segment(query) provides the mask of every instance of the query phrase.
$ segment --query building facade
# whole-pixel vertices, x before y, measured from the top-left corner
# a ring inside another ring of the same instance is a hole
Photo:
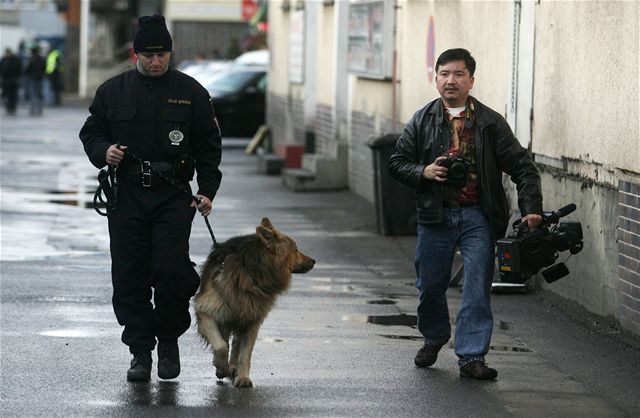
[[[582,222],[585,248],[566,262],[572,275],[545,288],[577,302],[598,315],[613,318],[627,331],[640,335],[640,215],[639,24],[639,2],[585,2],[529,1],[351,0],[274,0],[269,7],[271,66],[269,74],[267,122],[271,130],[274,151],[285,160],[284,182],[295,189],[308,190],[346,187],[373,203],[376,198],[372,153],[367,143],[374,137],[399,131],[416,110],[439,96],[435,86],[435,60],[441,51],[461,46],[471,51],[478,63],[472,95],[505,116],[522,144],[531,151],[542,173],[545,210],[553,210],[573,201],[579,208],[570,218]]]

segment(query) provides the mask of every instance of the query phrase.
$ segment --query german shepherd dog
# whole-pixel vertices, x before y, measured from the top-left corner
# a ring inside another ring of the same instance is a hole
[[[198,333],[211,348],[217,379],[232,378],[236,387],[249,387],[253,385],[249,376],[252,353],[260,327],[275,303],[277,296],[287,290],[290,284],[292,273],[306,273],[313,268],[315,261],[298,250],[295,243],[291,238],[275,229],[268,218],[263,218],[255,234],[235,237],[215,247],[209,256],[201,271],[201,286],[195,297],[195,307]],[[229,356],[229,341],[232,336],[231,351]]]

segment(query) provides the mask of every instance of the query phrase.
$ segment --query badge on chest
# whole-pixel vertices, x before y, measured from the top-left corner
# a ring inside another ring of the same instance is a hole
[[[179,130],[175,129],[175,130],[170,131],[168,136],[170,141],[171,141],[171,145],[178,146],[179,146],[182,141],[184,138],[184,134]]]

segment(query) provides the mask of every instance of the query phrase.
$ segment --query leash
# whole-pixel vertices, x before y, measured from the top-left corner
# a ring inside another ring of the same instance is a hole
[[[106,172],[103,168],[98,175],[99,185],[94,195],[94,208],[99,215],[103,216],[107,216],[116,208],[117,198],[117,180],[116,176],[117,166],[110,166]],[[184,187],[173,178],[153,169],[148,161],[146,161],[132,152],[127,150],[121,150],[128,156],[137,162],[144,168],[143,173],[154,174],[181,192],[187,194],[198,204],[202,204],[202,197],[193,196],[191,190]],[[213,244],[213,248],[217,247],[218,244],[207,216],[203,216],[205,222],[211,237]],[[104,204],[106,208],[105,212],[100,211],[98,202]],[[116,148],[120,149],[120,145],[116,144]],[[101,198],[103,193],[106,199]]]

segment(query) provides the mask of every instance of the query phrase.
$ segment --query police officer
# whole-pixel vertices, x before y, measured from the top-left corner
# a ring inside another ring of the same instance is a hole
[[[158,343],[158,377],[165,379],[176,378],[180,372],[178,338],[190,325],[189,301],[199,286],[199,278],[190,261],[188,245],[192,221],[197,208],[204,217],[212,211],[212,201],[220,185],[221,137],[208,91],[192,78],[169,67],[173,42],[162,15],[140,16],[133,46],[138,59],[136,68],[108,80],[99,87],[89,109],[90,115],[81,130],[80,137],[90,161],[97,167],[116,166],[117,204],[108,217],[112,263],[113,307],[119,324],[124,326],[122,340],[134,356],[127,374],[128,381],[149,381],[152,363],[151,352]],[[193,178],[194,168],[197,173],[198,203],[192,199],[188,182]]]

